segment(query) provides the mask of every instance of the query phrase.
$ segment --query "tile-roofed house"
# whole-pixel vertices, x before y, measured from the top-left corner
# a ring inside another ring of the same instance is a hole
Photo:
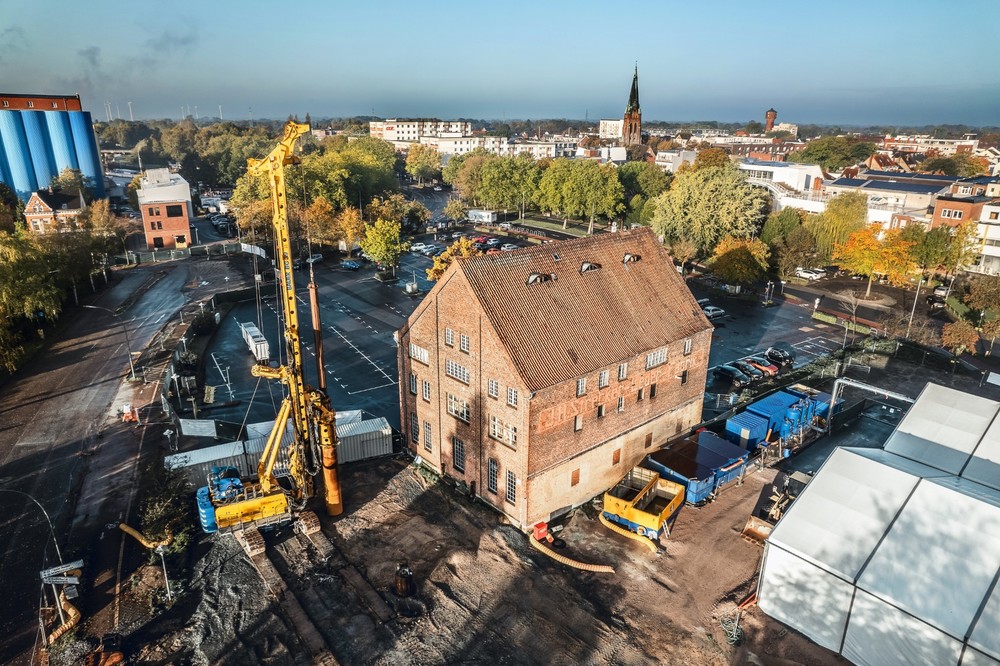
[[[546,520],[595,496],[615,484],[650,448],[700,421],[712,328],[664,249],[649,229],[551,243],[496,255],[477,256],[451,265],[398,333],[402,421],[412,449],[429,466],[474,488],[481,497],[523,527]]]
[[[86,202],[81,192],[74,193],[56,192],[48,190],[39,190],[32,193],[25,205],[24,214],[28,229],[33,233],[39,233],[66,232],[76,230],[76,222],[78,217],[86,208]]]

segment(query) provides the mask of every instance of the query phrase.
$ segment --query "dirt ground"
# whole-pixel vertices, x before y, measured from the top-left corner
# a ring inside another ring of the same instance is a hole
[[[400,458],[349,465],[341,471],[347,511],[337,519],[322,518],[324,531],[341,554],[326,561],[295,544],[302,539],[287,531],[268,535],[269,556],[281,573],[297,575],[296,596],[313,599],[306,610],[341,664],[811,664],[845,664],[844,660],[752,608],[741,615],[742,640],[738,646],[729,645],[720,622],[754,589],[763,548],[742,538],[740,531],[765,487],[774,481],[775,469],[751,473],[741,485],[728,486],[711,505],[682,508],[664,552],[658,554],[601,526],[595,502],[576,509],[556,526],[567,545],[561,553],[577,560],[614,566],[614,574],[584,572],[562,565],[533,549],[525,535],[500,521],[499,515]],[[134,617],[125,646],[138,664],[306,664],[306,652],[246,556],[230,536],[205,537],[193,553],[191,578],[180,587],[178,600],[152,617]],[[858,358],[857,378],[915,396],[927,379],[997,398],[1000,388],[977,388],[978,379],[883,357]],[[346,564],[354,565],[398,615],[380,624],[338,572]],[[403,560],[413,569],[417,596],[403,601],[393,594],[394,571]],[[148,596],[160,581],[154,569],[145,571],[129,594]]]

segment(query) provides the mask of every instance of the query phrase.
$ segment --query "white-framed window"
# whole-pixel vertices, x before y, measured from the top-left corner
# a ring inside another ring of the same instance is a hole
[[[457,437],[453,437],[452,440],[453,449],[452,464],[456,470],[465,472],[465,445],[463,441]]]
[[[604,370],[599,373],[599,377],[598,388],[606,388],[609,384],[609,372],[606,370]]]
[[[411,394],[416,395],[417,393],[417,374],[411,372],[409,376],[409,389]]]
[[[409,345],[409,356],[413,359],[425,364],[425,365],[429,364],[429,354],[427,350],[411,342]]]
[[[574,419],[574,431],[577,432],[583,429],[583,415],[576,415]]]
[[[34,102],[32,101],[28,101],[27,103],[27,107],[30,108],[34,108]]]
[[[605,414],[605,404],[601,404],[597,406],[597,418],[602,418]]]
[[[470,420],[470,408],[468,402],[455,395],[447,393],[448,413],[468,423]]]
[[[493,458],[488,458],[487,488],[491,493],[496,494],[498,489],[498,485],[499,465],[497,460]]]
[[[431,398],[431,385],[429,381],[425,380],[422,383],[422,396],[424,400],[429,402]]]
[[[488,384],[488,393],[489,397],[493,398],[497,398],[499,393],[499,384],[497,380],[493,379],[489,379]]]
[[[684,341],[683,350],[683,355],[690,355],[692,351],[692,339],[687,337]]]
[[[454,346],[454,331],[450,328],[446,328],[445,333],[445,344],[449,346]]]
[[[446,360],[446,374],[451,377],[456,379],[468,385],[470,381],[470,374],[468,369],[456,362],[451,360]]]
[[[513,407],[517,407],[518,403],[518,393],[517,389],[508,386],[507,395],[507,401],[508,405]]]
[[[963,215],[963,211],[959,210],[954,210],[952,215],[952,219],[962,219]]]
[[[432,431],[430,422],[424,421],[423,425],[424,435],[424,449],[429,452],[432,451]]]
[[[626,379],[628,374],[628,362],[618,365],[618,380],[622,381]]]
[[[517,431],[516,427],[501,420],[497,417],[491,415],[489,433],[491,438],[498,440],[516,449],[517,437]]]
[[[582,396],[586,393],[586,378],[579,378],[577,381],[576,389],[576,393],[577,397]]]
[[[645,390],[643,387],[640,387],[637,392],[637,402],[644,400]]]
[[[512,470],[507,470],[506,475],[506,489],[505,498],[508,503],[512,504],[516,504],[516,477]]]
[[[464,334],[460,334],[460,349],[462,352],[469,353],[470,347],[470,341],[469,336]]]
[[[667,359],[667,347],[662,348],[646,354],[646,371],[665,363]]]
[[[420,430],[419,421],[416,414],[410,414],[411,436],[411,440],[415,443],[419,443],[420,434]]]
[[[619,412],[623,412],[624,410],[625,404],[625,400],[624,396],[622,396],[618,398],[617,405],[617,411]]]

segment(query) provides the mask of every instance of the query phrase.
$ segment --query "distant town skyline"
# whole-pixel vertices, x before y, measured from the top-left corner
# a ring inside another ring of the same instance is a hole
[[[627,11],[589,0],[561,5],[513,1],[496,8],[449,1],[422,7],[390,0],[371,6],[306,1],[280,10],[228,0],[192,5],[120,5],[115,10],[64,0],[0,0],[0,63],[4,93],[78,94],[95,119],[106,119],[106,101],[116,117],[129,118],[129,101],[136,119],[180,118],[184,112],[226,119],[283,118],[288,115],[471,118],[487,120],[561,118],[597,120],[622,117],[635,62],[638,66],[644,121],[761,121],[770,106],[778,110],[779,121],[853,126],[956,124],[1000,126],[1000,72],[968,26],[991,24],[1000,17],[1000,2],[973,0],[955,6],[929,0],[846,1],[830,7],[790,1],[751,5],[731,0],[694,4],[631,2]]]

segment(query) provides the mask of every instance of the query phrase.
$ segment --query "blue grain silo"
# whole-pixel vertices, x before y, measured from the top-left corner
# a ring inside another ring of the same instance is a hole
[[[74,146],[72,132],[67,111],[46,111],[45,115],[51,144],[53,150],[57,174],[66,168],[80,169]]]
[[[50,140],[47,123],[42,111],[22,111],[21,116],[37,184],[41,188],[47,187],[51,182],[54,176],[58,175],[52,144]]]
[[[38,189],[30,152],[20,112],[2,112],[0,116],[0,137],[3,143],[4,155],[11,178],[10,184],[19,198],[26,201],[34,191]]]
[[[68,111],[73,139],[80,170],[85,178],[89,179],[94,195],[99,198],[104,196],[103,174],[90,113],[85,111]]]

